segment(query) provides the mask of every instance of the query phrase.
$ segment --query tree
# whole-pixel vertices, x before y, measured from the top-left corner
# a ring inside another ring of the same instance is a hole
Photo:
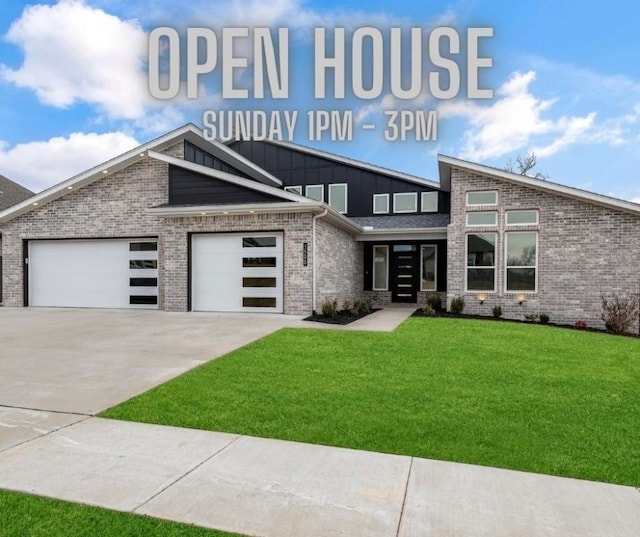
[[[524,156],[520,155],[517,156],[515,162],[511,158],[504,169],[512,173],[517,173],[525,176],[529,176],[529,172],[537,165],[537,156],[533,151],[525,154]],[[541,180],[547,180],[550,176],[537,172],[531,177]]]

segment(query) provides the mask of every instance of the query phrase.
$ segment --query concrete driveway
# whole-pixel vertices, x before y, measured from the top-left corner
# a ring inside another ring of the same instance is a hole
[[[14,308],[0,308],[0,406],[80,414],[93,415],[162,383],[196,366],[234,350],[285,326],[297,324],[299,317],[261,314],[177,313],[151,311]]]

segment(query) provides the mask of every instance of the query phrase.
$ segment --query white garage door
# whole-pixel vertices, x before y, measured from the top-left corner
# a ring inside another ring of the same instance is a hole
[[[158,298],[157,239],[100,240],[50,240],[29,242],[28,269],[28,293],[30,306],[61,307],[133,308],[157,309]]]
[[[283,313],[283,233],[270,233],[221,234],[198,234],[192,236],[192,307],[193,311],[268,312]]]

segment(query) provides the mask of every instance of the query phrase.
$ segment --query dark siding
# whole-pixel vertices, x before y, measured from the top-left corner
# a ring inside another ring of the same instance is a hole
[[[252,190],[174,166],[169,166],[169,205],[219,204],[267,203],[284,201],[282,199],[266,194]]]
[[[391,247],[395,244],[418,244],[418,251],[422,245],[437,245],[437,291],[442,292],[446,292],[447,288],[447,240],[426,240],[422,241],[386,241],[364,242],[364,290],[368,291],[372,290],[373,264],[372,266],[373,256],[373,245],[389,245],[390,256],[391,254]],[[396,277],[393,271],[392,264],[390,261],[389,265],[390,271],[389,275],[390,289],[392,279]]]
[[[201,165],[248,179],[253,179],[241,171],[227,164],[218,158],[186,141],[185,143],[185,160]]]
[[[390,193],[390,205],[392,210],[393,193],[412,192],[427,192],[437,190],[378,173],[376,173],[311,155],[292,149],[286,148],[263,142],[249,141],[233,142],[229,147],[283,181],[284,186],[321,184],[325,185],[325,202],[328,202],[328,185],[334,183],[348,183],[348,216],[373,216],[373,194]],[[448,214],[450,201],[449,193],[441,191],[439,195],[438,212]],[[418,195],[418,211],[420,208],[420,199]]]

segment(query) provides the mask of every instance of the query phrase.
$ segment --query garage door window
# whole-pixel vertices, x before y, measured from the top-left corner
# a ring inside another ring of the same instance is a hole
[[[132,295],[131,294],[129,304],[132,305],[157,305],[157,296]]]
[[[242,303],[243,307],[258,308],[266,307],[267,308],[276,308],[276,297],[243,297]]]
[[[157,269],[157,260],[130,260],[129,265],[129,269]]]
[[[134,251],[157,251],[157,242],[131,242],[129,245],[129,250],[133,252]]]
[[[254,247],[276,247],[276,236],[264,236],[262,237],[243,237],[243,248]]]
[[[243,268],[276,268],[276,257],[244,257],[243,260]]]
[[[249,277],[244,277],[243,280],[243,288],[276,288],[276,277],[259,278]]]

